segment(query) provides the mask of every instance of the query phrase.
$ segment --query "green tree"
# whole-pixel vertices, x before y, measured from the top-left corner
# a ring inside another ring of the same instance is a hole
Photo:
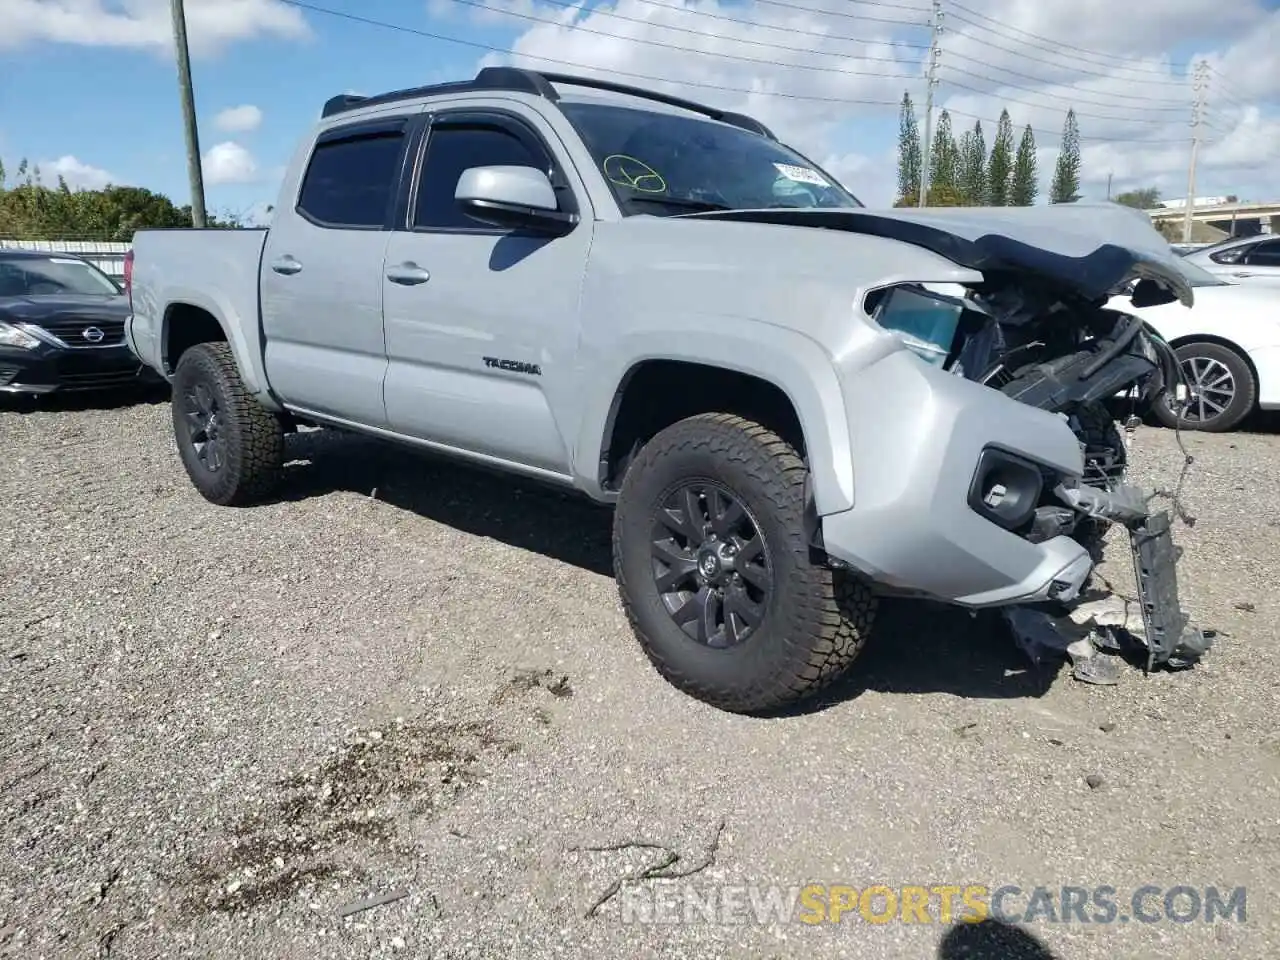
[[[1030,206],[1035,203],[1039,190],[1036,145],[1032,128],[1027,124],[1021,138],[1015,159],[1009,194],[1010,205],[1019,206]]]
[[[931,149],[929,182],[931,194],[934,187],[949,192],[959,193],[958,183],[960,163],[959,151],[953,134],[951,118],[947,111],[943,110],[939,118],[936,134]]]
[[[1054,176],[1051,187],[1050,202],[1055,204],[1076,202],[1080,197],[1080,148],[1078,124],[1073,109],[1069,109],[1064,124],[1061,148],[1056,162]]]
[[[189,208],[177,208],[169,198],[143,188],[111,185],[99,190],[72,190],[61,176],[55,186],[44,185],[37,167],[30,167],[24,159],[17,168],[18,180],[6,189],[0,189],[0,234],[17,238],[48,239],[86,237],[114,240],[129,240],[137,229],[149,227],[190,227],[192,220]]]
[[[972,130],[967,131],[962,138],[959,151],[960,155],[959,189],[966,206],[983,206],[987,203],[986,153],[985,138],[980,121],[976,121]]]
[[[987,166],[987,175],[988,203],[993,206],[1004,206],[1009,204],[1014,155],[1014,147],[1011,120],[1008,112],[1005,108],[1001,113]]]
[[[919,130],[915,112],[909,93],[904,92],[900,113],[900,119],[898,171],[898,196],[899,200],[913,194],[918,195],[920,182],[922,149]]]
[[[965,206],[969,205],[965,199],[956,188],[944,185],[940,186],[931,184],[928,189],[926,205],[932,207],[946,207]],[[894,206],[910,208],[918,206],[918,189],[895,202]]]
[[[1127,191],[1116,195],[1113,199],[1117,203],[1143,210],[1152,209],[1160,203],[1160,190],[1156,187],[1148,187]]]

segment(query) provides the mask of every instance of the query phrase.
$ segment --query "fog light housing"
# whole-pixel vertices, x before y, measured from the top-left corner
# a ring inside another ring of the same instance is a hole
[[[1016,531],[1033,522],[1043,487],[1043,475],[1040,467],[1031,461],[995,447],[986,447],[981,454],[970,485],[968,503],[971,509],[1007,530]]]

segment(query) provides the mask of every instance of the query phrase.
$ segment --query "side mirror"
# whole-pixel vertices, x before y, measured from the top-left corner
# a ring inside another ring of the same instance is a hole
[[[559,211],[556,193],[546,173],[534,167],[520,166],[483,166],[466,169],[462,174],[455,190],[455,199],[465,213],[481,223],[507,229],[530,229],[540,232],[559,234],[568,232],[578,221],[577,215]]]

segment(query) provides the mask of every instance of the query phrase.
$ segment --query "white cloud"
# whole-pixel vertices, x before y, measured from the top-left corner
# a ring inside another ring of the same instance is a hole
[[[1275,190],[1273,172],[1280,152],[1280,121],[1260,104],[1274,104],[1280,84],[1280,13],[1269,0],[1243,0],[1215,5],[1199,0],[1147,0],[1140,17],[1115,17],[1114,0],[1083,0],[1066,6],[1030,0],[968,0],[948,5],[936,106],[951,108],[957,135],[981,117],[989,149],[1000,110],[1008,107],[1017,137],[1028,122],[1037,132],[1042,191],[1047,194],[1066,110],[1075,107],[1081,135],[1085,194],[1101,195],[1111,174],[1114,190],[1156,184],[1170,197],[1185,193],[1192,91],[1179,62],[1204,57],[1214,66],[1197,192],[1259,195]],[[481,60],[598,76],[678,94],[758,116],[783,139],[827,165],[866,203],[890,203],[895,189],[896,104],[907,89],[920,110],[924,98],[925,0],[917,0],[920,13],[858,0],[791,0],[790,6],[758,0],[609,0],[587,9],[529,0],[488,0],[489,9],[471,16],[480,23],[527,28],[511,47],[516,56],[489,55]],[[875,120],[890,132],[870,142],[851,139],[848,121]],[[551,22],[534,23],[513,14]]]
[[[225,109],[216,115],[214,122],[218,129],[230,133],[238,133],[251,132],[257,129],[261,124],[263,117],[262,111],[254,105],[247,104]]]
[[[210,185],[251,183],[258,179],[258,169],[256,161],[250,152],[239,144],[232,141],[226,141],[215,145],[206,152],[202,160],[203,179]]]
[[[38,41],[80,45],[154,50],[167,53],[172,49],[172,24],[169,3],[165,0],[0,0],[0,48],[21,46]],[[267,35],[298,40],[311,35],[300,10],[274,0],[187,0],[185,5],[189,49],[194,57],[215,54],[231,42]]]
[[[37,163],[43,183],[50,185],[56,183],[58,177],[62,177],[71,189],[97,190],[120,182],[119,178],[104,169],[82,162],[73,155],[65,155],[55,160]]]

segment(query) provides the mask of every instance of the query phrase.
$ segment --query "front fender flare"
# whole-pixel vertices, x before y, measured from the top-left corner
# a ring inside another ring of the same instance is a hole
[[[843,394],[832,357],[815,340],[795,331],[740,317],[716,315],[683,315],[609,341],[609,355],[581,358],[587,387],[583,416],[575,441],[573,462],[576,484],[599,500],[611,500],[613,495],[601,488],[598,469],[615,398],[634,368],[650,360],[682,361],[719,367],[759,378],[776,386],[789,398],[797,414],[807,447],[815,506],[819,516],[851,509],[855,498],[850,434]]]

